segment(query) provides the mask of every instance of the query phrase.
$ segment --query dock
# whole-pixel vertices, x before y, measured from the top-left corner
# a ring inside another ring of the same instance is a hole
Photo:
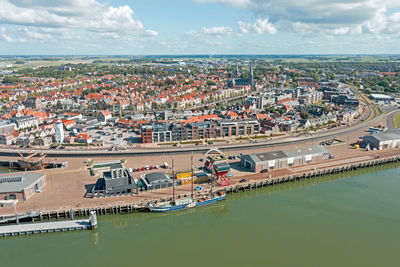
[[[400,155],[370,159],[363,158],[362,162],[356,162],[352,160],[341,162],[339,166],[322,167],[314,170],[304,170],[300,167],[301,173],[272,177],[265,175],[262,179],[229,185],[218,188],[218,191],[223,191],[228,194],[232,194],[270,187],[274,187],[280,184],[294,183],[309,180],[315,180],[324,176],[350,173],[354,171],[392,164],[400,164]],[[120,205],[110,205],[106,206],[102,205],[89,207],[70,209],[48,211],[32,212],[30,216],[25,216],[24,222],[34,222],[38,223],[44,221],[48,222],[88,217],[93,211],[97,216],[116,214],[123,214],[146,211],[149,204],[155,204],[159,202],[172,201],[172,197],[165,197],[161,198],[154,198],[149,200],[133,201],[130,203],[124,203]],[[0,223],[4,221],[15,221],[15,215],[0,215]],[[190,193],[176,194],[176,199],[187,198]],[[18,217],[22,217],[20,214]]]
[[[97,217],[95,212],[91,212],[88,219],[77,220],[57,221],[39,223],[21,224],[1,226],[0,229],[0,237],[16,236],[23,235],[37,234],[57,232],[76,231],[80,230],[97,229]]]

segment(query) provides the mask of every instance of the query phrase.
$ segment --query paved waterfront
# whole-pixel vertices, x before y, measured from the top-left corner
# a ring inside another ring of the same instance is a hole
[[[397,266],[400,259],[398,248],[400,244],[400,214],[396,211],[400,210],[400,169],[385,169],[388,167],[377,167],[373,173],[368,169],[347,174],[343,174],[283,185],[228,196],[226,201],[216,205],[167,214],[154,214],[140,213],[99,217],[99,227],[97,231],[72,232],[0,239],[0,258],[10,266],[129,266],[297,266],[311,267],[316,266]]]

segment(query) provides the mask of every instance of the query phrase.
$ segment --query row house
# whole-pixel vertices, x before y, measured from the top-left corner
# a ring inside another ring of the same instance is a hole
[[[12,122],[16,124],[16,128],[17,130],[34,127],[37,127],[39,123],[37,118],[33,116],[20,116],[22,117],[18,117],[11,119]]]
[[[219,127],[218,136],[227,137],[233,136],[250,135],[258,134],[260,131],[260,124],[258,120],[252,119],[249,119],[245,120],[224,120],[217,122],[217,123]]]
[[[314,127],[318,125],[322,125],[327,123],[331,121],[334,122],[336,122],[338,117],[330,112],[328,114],[324,114],[319,117],[317,117],[305,120],[302,121],[303,127],[304,128]]]

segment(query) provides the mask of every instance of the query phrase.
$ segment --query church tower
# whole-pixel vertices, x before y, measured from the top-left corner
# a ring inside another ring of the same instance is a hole
[[[240,78],[240,75],[238,63],[236,63],[236,68],[233,74],[233,78]]]
[[[250,64],[249,72],[249,76],[248,81],[249,79],[249,84],[250,86],[254,86],[254,79],[252,66]]]

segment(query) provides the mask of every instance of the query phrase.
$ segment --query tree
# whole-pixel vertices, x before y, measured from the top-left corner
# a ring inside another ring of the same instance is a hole
[[[20,79],[14,76],[7,76],[3,78],[2,83],[5,84],[12,84],[20,83],[24,82]]]
[[[300,117],[301,115],[302,119],[308,119],[311,115],[305,110],[301,110],[300,113]]]
[[[159,107],[158,103],[154,102],[152,104],[152,108],[153,110],[157,110]]]

